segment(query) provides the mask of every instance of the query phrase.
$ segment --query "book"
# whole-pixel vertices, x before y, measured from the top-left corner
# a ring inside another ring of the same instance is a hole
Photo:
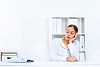
[[[80,36],[80,51],[84,51],[85,49],[85,41],[84,36]]]
[[[78,19],[69,19],[68,21],[68,25],[72,24],[75,25],[79,28],[79,23]]]
[[[57,23],[57,19],[55,18],[53,18],[52,21],[52,33],[55,34],[56,34]]]
[[[62,19],[58,18],[60,19],[57,19],[57,29],[56,27],[57,31],[56,33],[59,34],[63,33],[62,32]]]
[[[80,52],[80,59],[79,57],[80,61],[85,61],[85,52]]]
[[[66,34],[64,33],[66,33],[65,30],[66,32],[67,22],[67,18],[62,18],[62,33]]]

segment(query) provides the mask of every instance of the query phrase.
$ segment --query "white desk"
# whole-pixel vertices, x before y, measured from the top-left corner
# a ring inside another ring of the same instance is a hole
[[[55,61],[35,61],[31,63],[10,63],[0,62],[0,67],[82,67],[80,66],[89,67],[100,67],[100,63],[98,62],[63,62],[57,61],[59,62]]]

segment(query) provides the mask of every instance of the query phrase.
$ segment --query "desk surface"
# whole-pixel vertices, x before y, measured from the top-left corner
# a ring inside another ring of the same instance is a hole
[[[35,62],[27,63],[10,63],[4,62],[0,62],[0,66],[49,66],[47,65],[52,66],[54,66],[57,65],[55,66],[59,65],[57,66],[68,65],[100,65],[100,62],[69,62],[55,61],[33,61]]]

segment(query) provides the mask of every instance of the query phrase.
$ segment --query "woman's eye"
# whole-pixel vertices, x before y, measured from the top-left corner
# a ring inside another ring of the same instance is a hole
[[[70,33],[73,34],[75,33]]]
[[[68,33],[70,32],[65,32]]]

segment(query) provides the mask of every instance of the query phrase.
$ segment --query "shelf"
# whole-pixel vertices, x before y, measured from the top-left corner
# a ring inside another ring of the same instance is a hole
[[[79,51],[79,53],[85,53],[85,49],[84,51]]]
[[[65,33],[61,33],[63,34],[51,34],[54,35],[65,35]],[[85,33],[80,33],[77,35],[85,35]]]
[[[50,34],[49,32],[50,36],[49,34],[50,39],[49,37],[49,43],[52,44],[53,39],[57,38],[61,38],[65,36],[66,32],[65,32],[68,25],[73,24],[77,26],[78,28],[78,36],[76,40],[78,40],[80,43],[80,47],[81,49],[80,50],[84,50],[82,51],[78,52],[81,53],[86,53],[86,51],[84,51],[85,50],[85,24],[84,20],[85,18],[84,17],[80,17],[76,16],[77,17],[72,16],[66,17],[58,16],[60,17],[51,17],[50,20],[49,24],[49,28]],[[82,57],[84,56],[80,57],[83,58],[83,59],[87,57]]]

